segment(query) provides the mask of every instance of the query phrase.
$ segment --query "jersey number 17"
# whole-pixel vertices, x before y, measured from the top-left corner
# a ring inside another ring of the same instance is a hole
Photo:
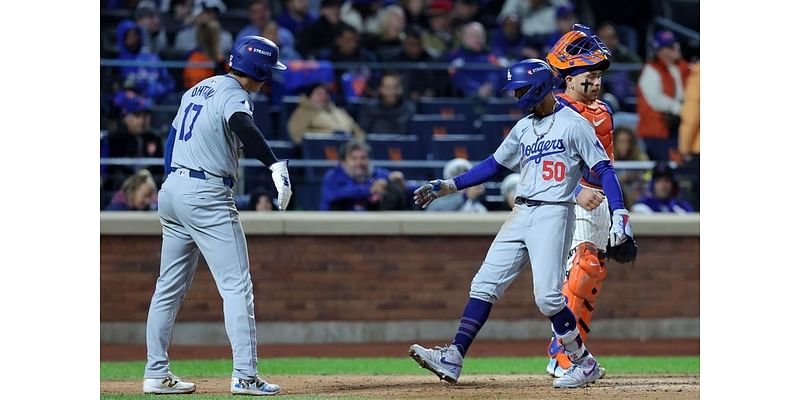
[[[192,131],[195,123],[199,115],[203,105],[190,103],[184,110],[184,115],[181,126],[181,130],[179,136],[179,140],[188,141],[192,136]],[[193,109],[195,112],[194,116],[188,129],[188,131],[185,131],[185,126],[187,118],[189,114]]]

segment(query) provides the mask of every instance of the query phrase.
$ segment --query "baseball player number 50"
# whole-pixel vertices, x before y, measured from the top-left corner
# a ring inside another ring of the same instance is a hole
[[[564,162],[555,162],[551,160],[543,161],[542,170],[543,168],[542,177],[545,181],[554,179],[558,182],[562,182],[565,178],[566,168]]]

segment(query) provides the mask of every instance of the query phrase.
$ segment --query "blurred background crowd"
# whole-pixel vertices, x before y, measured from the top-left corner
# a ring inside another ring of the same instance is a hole
[[[274,74],[272,83],[252,96],[255,120],[279,158],[289,159],[294,193],[290,210],[412,210],[411,192],[430,178],[451,178],[491,154],[521,115],[514,98],[501,90],[507,66],[524,58],[544,58],[550,47],[577,22],[591,26],[612,52],[612,67],[604,74],[602,99],[613,109],[615,160],[628,207],[634,212],[699,213],[699,1],[687,0],[312,0],[106,0],[101,7],[100,102],[101,210],[151,210],[157,208],[157,191],[163,179],[164,142],[184,91],[203,79],[226,72],[228,55],[236,38],[257,34],[278,43],[287,70]],[[518,174],[511,174],[433,203],[429,210],[475,212],[509,209]],[[247,160],[246,150],[235,192],[239,210],[274,210],[275,192],[267,169],[258,162]]]

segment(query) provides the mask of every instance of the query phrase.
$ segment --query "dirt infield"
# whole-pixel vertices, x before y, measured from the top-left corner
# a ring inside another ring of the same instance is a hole
[[[258,353],[260,357],[379,357],[406,356],[410,343],[404,342],[389,343],[293,344],[269,345],[258,345]],[[592,353],[600,355],[670,356],[675,355],[700,355],[700,338],[686,339],[610,340],[592,339],[590,346]],[[470,349],[470,356],[518,356],[545,355],[548,340],[534,340],[528,341],[512,340],[504,341],[478,340]],[[229,358],[231,354],[230,346],[171,346],[169,352],[171,359],[208,359]],[[147,348],[142,344],[101,344],[101,361],[138,361],[144,359]]]
[[[282,386],[282,395],[310,395],[324,397],[393,398],[420,399],[487,399],[491,398],[514,399],[662,399],[700,399],[699,375],[609,375],[586,388],[576,389],[552,389],[552,378],[542,375],[465,375],[457,385],[450,385],[440,381],[434,376],[319,376],[297,375],[275,377],[269,380]],[[141,394],[141,380],[130,381],[102,381],[101,394]],[[194,380],[201,394],[229,394],[229,378],[204,378]]]

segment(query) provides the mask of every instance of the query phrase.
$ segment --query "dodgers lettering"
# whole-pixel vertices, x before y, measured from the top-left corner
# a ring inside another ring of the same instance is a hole
[[[538,165],[541,161],[542,157],[549,155],[565,152],[565,147],[563,139],[543,140],[539,137],[536,142],[531,145],[527,145],[524,143],[520,143],[520,151],[522,158],[521,165],[525,165],[528,161],[533,161]]]

